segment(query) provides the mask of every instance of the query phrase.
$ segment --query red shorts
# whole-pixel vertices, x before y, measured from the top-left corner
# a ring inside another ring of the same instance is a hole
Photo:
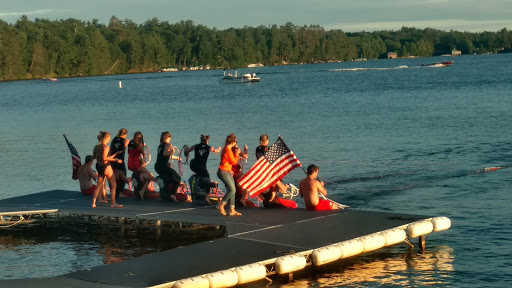
[[[88,196],[93,196],[95,190],[97,186],[95,185],[91,186],[90,188],[86,189],[81,189],[82,194]]]
[[[333,204],[334,203],[328,200],[319,199],[319,203],[316,206],[312,207],[308,205],[306,205],[306,209],[309,210],[319,211],[332,210]]]
[[[297,208],[297,203],[295,201],[287,199],[283,199],[283,198],[276,197],[276,201],[283,206],[287,208],[293,208],[293,209]]]

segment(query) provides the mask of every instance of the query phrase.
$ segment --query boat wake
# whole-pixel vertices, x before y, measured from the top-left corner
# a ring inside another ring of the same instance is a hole
[[[368,68],[364,68],[360,67],[356,68],[335,69],[331,69],[328,71],[332,72],[349,71],[368,71],[377,70],[375,71],[388,70],[404,69],[413,68],[419,68],[417,67],[410,67],[406,65],[402,65],[400,66],[394,67],[380,68],[376,67]]]

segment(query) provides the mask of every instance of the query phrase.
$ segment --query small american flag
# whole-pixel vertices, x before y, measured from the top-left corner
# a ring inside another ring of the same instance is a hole
[[[302,165],[291,150],[286,145],[280,136],[278,140],[267,150],[263,156],[259,158],[249,171],[240,178],[238,182],[243,189],[246,189],[251,197],[256,196],[267,189],[285,176],[292,170],[297,167],[301,167]]]
[[[76,180],[77,178],[77,170],[81,165],[81,159],[75,147],[73,146],[64,133],[63,134],[63,135],[67,143],[69,149],[71,153],[72,163],[72,179]]]

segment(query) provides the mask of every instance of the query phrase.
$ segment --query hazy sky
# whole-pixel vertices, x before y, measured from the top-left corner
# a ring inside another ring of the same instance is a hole
[[[42,18],[53,20],[72,18],[88,21],[97,19],[106,25],[113,15],[122,20],[129,19],[139,24],[155,17],[162,21],[173,23],[183,20],[192,20],[196,24],[201,24],[210,28],[225,29],[231,27],[258,26],[275,24],[280,25],[290,22],[296,25],[319,25],[327,29],[341,29],[346,32],[382,30],[397,30],[404,26],[420,28],[429,27],[442,30],[452,30],[479,32],[484,31],[495,31],[505,28],[512,30],[512,0],[336,0],[252,0],[248,1],[214,0],[87,0],[82,1],[68,0],[0,0],[0,19],[12,24],[23,15],[27,15],[29,19]]]

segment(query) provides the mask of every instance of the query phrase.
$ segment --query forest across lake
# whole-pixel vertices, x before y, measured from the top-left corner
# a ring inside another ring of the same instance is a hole
[[[429,28],[423,29],[403,27],[399,30],[350,33],[337,29],[327,31],[319,25],[297,26],[290,22],[281,25],[235,28],[220,30],[196,24],[190,20],[171,23],[154,18],[142,24],[138,24],[128,19],[121,20],[113,16],[107,26],[97,20],[83,21],[75,19],[55,20],[42,19],[28,20],[27,15],[12,24],[0,20],[0,80],[13,80],[52,77],[68,77],[145,72],[154,72],[166,67],[180,68],[194,66],[220,67],[224,68],[245,67],[253,62],[265,65],[302,64],[324,62],[387,58],[390,51],[398,57],[426,57],[449,54],[455,49],[463,54],[512,52],[512,31],[505,28],[495,32],[472,32],[446,31]]]

